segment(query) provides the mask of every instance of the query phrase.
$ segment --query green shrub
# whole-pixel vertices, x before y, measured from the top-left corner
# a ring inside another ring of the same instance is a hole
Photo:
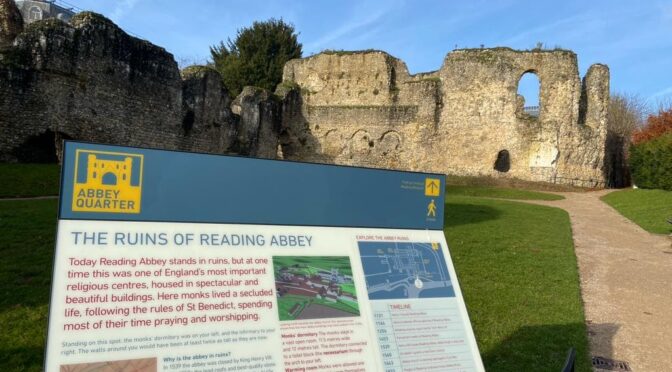
[[[672,132],[648,141],[639,143],[631,147],[630,162],[633,180],[636,185],[641,188],[672,190]]]
[[[251,27],[239,29],[234,40],[229,39],[227,43],[222,42],[210,48],[214,68],[220,72],[224,84],[233,97],[237,96],[245,86],[254,86],[273,91],[282,80],[283,69],[286,62],[302,56],[302,44],[297,41],[298,34],[292,25],[281,20],[271,19],[261,22],[254,22]]]

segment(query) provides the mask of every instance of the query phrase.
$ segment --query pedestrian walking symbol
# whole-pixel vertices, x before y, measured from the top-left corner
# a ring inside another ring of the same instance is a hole
[[[427,215],[429,217],[436,217],[436,205],[434,200],[432,199],[428,206],[428,210]]]

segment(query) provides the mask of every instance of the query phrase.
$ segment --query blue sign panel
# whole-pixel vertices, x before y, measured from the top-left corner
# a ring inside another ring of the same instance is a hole
[[[102,145],[68,141],[65,145],[60,212],[60,219],[220,223],[315,226],[357,227],[443,230],[445,175],[408,172],[202,154]]]

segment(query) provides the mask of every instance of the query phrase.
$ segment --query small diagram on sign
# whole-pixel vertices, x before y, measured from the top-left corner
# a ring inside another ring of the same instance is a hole
[[[273,256],[273,262],[279,317],[281,321],[359,316],[359,309],[349,256]]]
[[[62,365],[60,367],[60,372],[139,372],[157,372],[157,362],[156,358],[146,358],[144,359],[139,359],[115,361],[99,362]]]
[[[373,300],[382,299],[399,299],[422,298],[451,297],[455,296],[443,253],[438,243],[420,243],[370,242],[358,242],[369,298]]]

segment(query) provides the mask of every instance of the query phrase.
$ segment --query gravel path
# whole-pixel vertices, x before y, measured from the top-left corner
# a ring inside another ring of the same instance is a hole
[[[669,237],[649,233],[624,217],[598,198],[612,191],[610,190],[581,193],[557,193],[567,199],[556,201],[530,201],[531,203],[562,208],[570,214],[574,242],[579,268],[582,294],[587,322],[592,355],[627,361],[633,371],[672,371],[672,241]]]

